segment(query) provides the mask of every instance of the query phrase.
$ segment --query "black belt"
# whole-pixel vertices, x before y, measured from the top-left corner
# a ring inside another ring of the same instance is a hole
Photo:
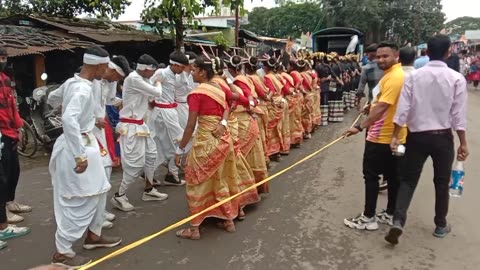
[[[409,132],[412,134],[423,134],[436,135],[451,134],[451,129],[443,129],[441,130],[433,130],[417,132]]]

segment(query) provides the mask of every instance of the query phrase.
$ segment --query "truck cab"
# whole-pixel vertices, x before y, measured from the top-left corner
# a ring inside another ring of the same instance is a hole
[[[333,27],[331,28],[326,28],[312,34],[312,38],[313,52],[324,52],[328,53],[332,52],[336,52],[340,55],[345,55],[348,47],[354,36],[358,36],[358,42],[355,47],[355,54],[363,54],[363,40],[364,34],[360,31],[356,29],[352,28],[342,27]]]

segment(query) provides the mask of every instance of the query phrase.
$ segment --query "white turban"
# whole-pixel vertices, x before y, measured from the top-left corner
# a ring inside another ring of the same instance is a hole
[[[103,57],[91,54],[85,53],[83,57],[83,63],[89,65],[94,65],[107,64],[110,62],[110,58],[108,57]]]
[[[116,71],[119,74],[123,77],[125,77],[125,73],[122,68],[121,68],[116,64],[114,62],[110,61],[108,64],[108,68],[109,68]]]
[[[185,65],[178,62],[172,60],[168,61],[171,63],[169,64],[176,65],[184,66]]]
[[[155,69],[157,68],[152,65],[141,64],[137,64],[137,70],[157,70]]]

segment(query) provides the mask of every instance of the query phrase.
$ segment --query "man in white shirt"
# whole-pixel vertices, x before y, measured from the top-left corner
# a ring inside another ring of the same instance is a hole
[[[97,140],[100,147],[100,151],[107,178],[110,182],[113,162],[116,158],[115,153],[110,153],[108,149],[109,144],[114,142],[113,134],[110,130],[107,135],[106,129],[110,128],[106,118],[106,105],[113,105],[117,106],[121,104],[121,99],[116,97],[117,82],[125,78],[130,72],[130,68],[127,59],[123,56],[116,56],[108,63],[108,67],[105,72],[101,80],[93,80],[93,86],[94,98],[96,103],[95,105],[96,125],[93,131],[93,133]],[[112,222],[115,218],[115,215],[105,210],[105,219],[103,226],[104,229],[114,227]]]
[[[195,88],[196,84],[193,80],[191,73],[192,68],[193,70],[193,64],[197,56],[194,52],[186,52],[186,57],[187,55],[189,61],[189,65],[187,65],[182,73],[176,75],[177,83],[175,90],[175,100],[178,105],[177,110],[180,126],[183,129],[185,129],[187,123],[189,111],[188,113],[188,107],[187,98],[190,92]]]
[[[104,214],[107,193],[111,187],[104,172],[98,143],[92,133],[95,125],[95,105],[92,87],[92,80],[101,78],[110,60],[108,53],[100,47],[94,47],[86,50],[84,57],[84,64],[79,74],[66,81],[62,88],[62,121],[64,134],[56,140],[50,161],[49,170],[52,177],[55,219],[57,223],[56,240],[56,252],[53,257],[53,263],[70,268],[77,268],[88,264],[91,260],[75,254],[72,248],[73,244],[87,233],[83,248],[90,249],[105,247],[113,247],[121,244],[121,237],[102,237],[102,225],[105,219]]]
[[[157,150],[157,156],[156,167],[162,164],[168,163],[168,173],[165,178],[164,183],[167,185],[184,185],[185,181],[180,179],[179,174],[179,170],[175,163],[175,152],[178,142],[182,139],[184,129],[180,125],[177,110],[178,104],[175,100],[176,87],[177,85],[176,75],[181,74],[189,63],[187,56],[180,52],[176,51],[170,54],[170,64],[167,68],[157,70],[151,79],[151,82],[162,84],[162,95],[155,98],[154,107],[148,124],[153,134],[153,138],[156,144]]]
[[[149,127],[143,122],[149,109],[149,99],[162,96],[162,88],[160,84],[152,85],[149,80],[153,76],[158,65],[155,59],[148,55],[142,55],[137,62],[137,66],[136,71],[132,72],[125,80],[123,86],[123,107],[120,112],[120,121],[115,129],[120,136],[121,159],[123,170],[123,179],[118,192],[111,200],[111,202],[115,208],[126,212],[134,210],[134,206],[129,202],[126,193],[128,188],[143,172],[145,176],[145,187],[142,199],[144,201],[159,201],[168,199],[168,195],[158,192],[153,186],[153,179],[157,152],[155,143],[152,138]]]

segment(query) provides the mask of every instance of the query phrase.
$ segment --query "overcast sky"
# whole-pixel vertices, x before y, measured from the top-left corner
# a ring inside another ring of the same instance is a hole
[[[449,21],[462,16],[480,17],[480,0],[442,0],[443,10],[446,14],[448,22]],[[135,20],[140,19],[140,13],[142,12],[144,5],[144,0],[131,0],[132,4],[127,8],[125,13],[118,19],[122,21]],[[270,7],[274,7],[274,0],[262,0],[264,1],[256,0],[253,1],[249,0],[245,0],[245,4],[246,8],[250,10],[256,7],[263,6]]]

